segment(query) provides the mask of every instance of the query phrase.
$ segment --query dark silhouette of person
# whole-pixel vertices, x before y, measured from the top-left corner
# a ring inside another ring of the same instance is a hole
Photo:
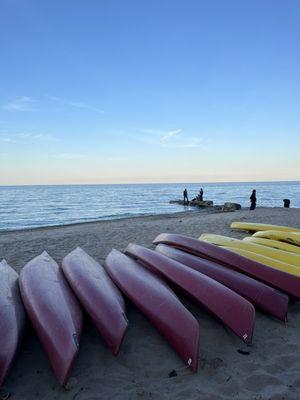
[[[250,202],[251,202],[250,206],[250,210],[254,210],[256,207],[256,200],[257,202],[256,195],[256,190],[253,190],[251,195],[250,198]]]
[[[189,202],[188,197],[188,193],[186,187],[183,192],[183,201],[185,205],[185,201],[187,201],[187,204]]]
[[[289,208],[290,206],[290,199],[283,199],[284,204],[284,208]]]
[[[199,201],[203,201],[203,190],[204,189],[200,188],[199,197]]]

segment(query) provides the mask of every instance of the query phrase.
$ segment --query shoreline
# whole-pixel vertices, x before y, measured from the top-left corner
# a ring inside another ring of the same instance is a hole
[[[14,229],[0,229],[0,236],[4,234],[13,233],[20,233],[30,231],[34,231],[52,229],[58,229],[68,227],[86,225],[98,224],[110,222],[113,223],[113,222],[117,223],[119,221],[129,221],[133,219],[142,219],[146,218],[150,220],[150,219],[171,218],[183,217],[187,215],[195,214],[199,215],[216,214],[222,214],[233,213],[239,211],[249,211],[249,207],[243,207],[239,210],[231,211],[215,211],[207,209],[194,209],[188,210],[169,213],[153,214],[144,214],[120,217],[104,219],[70,223],[62,224],[49,225],[33,227],[29,227]],[[284,207],[267,207],[264,206],[260,207],[256,207],[256,210],[264,209],[268,209],[272,210],[277,209],[281,209]],[[289,208],[295,210],[300,210],[300,208],[296,207]]]
[[[110,222],[115,222],[143,218],[152,218],[156,217],[161,218],[170,218],[174,215],[177,216],[184,215],[192,213],[205,212],[205,210],[185,210],[187,211],[182,211],[171,213],[154,214],[150,214],[144,215],[146,214],[135,215],[123,217],[110,218],[106,219],[94,220],[79,222],[69,223],[63,224],[49,225],[33,227],[15,229],[11,229],[6,230],[4,229],[0,229],[0,235],[10,233],[19,233],[28,231],[32,231],[50,229],[57,229],[65,227],[80,226],[80,225],[105,223]]]
[[[190,236],[199,237],[200,233],[216,233],[239,238],[243,236],[242,232],[230,230],[230,222],[237,220],[271,223],[290,226],[298,220],[300,225],[300,208],[259,207],[253,212],[246,208],[230,212],[210,212],[206,210],[191,210],[179,212],[153,215],[128,217],[119,219],[93,221],[62,225],[28,228],[4,231],[0,231],[0,259],[4,258],[14,266],[15,262],[18,270],[32,258],[46,250],[59,262],[65,255],[77,246],[81,246],[93,256],[103,261],[110,250],[116,248],[122,251],[129,242],[136,242],[147,247],[152,246],[152,241],[156,235],[164,231],[180,233]],[[281,221],[286,218],[286,223]]]

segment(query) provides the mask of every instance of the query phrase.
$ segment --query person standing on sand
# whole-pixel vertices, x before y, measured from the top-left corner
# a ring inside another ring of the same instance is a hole
[[[250,210],[254,210],[256,207],[256,190],[253,190],[251,195],[250,198],[251,205],[250,206]]]
[[[187,201],[187,205],[189,201],[188,200],[188,195],[186,187],[183,192],[183,201],[185,205],[185,201]]]

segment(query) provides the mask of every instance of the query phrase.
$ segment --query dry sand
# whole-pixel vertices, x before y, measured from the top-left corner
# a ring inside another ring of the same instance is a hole
[[[180,298],[200,323],[200,351],[199,370],[196,375],[183,367],[183,363],[166,341],[136,308],[127,301],[127,314],[130,325],[118,358],[111,354],[91,322],[87,318],[80,346],[80,351],[69,380],[69,391],[60,388],[53,375],[48,361],[34,333],[29,329],[15,363],[0,393],[10,392],[13,400],[41,399],[45,400],[64,399],[82,400],[103,399],[186,399],[190,400],[249,399],[263,400],[268,399],[288,400],[300,399],[300,303],[291,304],[289,308],[289,321],[287,326],[257,310],[253,346],[246,349],[250,355],[240,354],[237,350],[246,348],[238,338],[210,315],[185,298]],[[242,237],[242,233],[231,231],[229,226],[232,220],[252,221],[293,226],[300,228],[300,209],[259,208],[253,212],[243,210],[232,213],[209,214],[204,212],[181,213],[170,216],[140,217],[122,220],[80,224],[69,226],[0,233],[0,259],[4,258],[18,271],[32,258],[46,249],[57,262],[78,245],[102,263],[112,247],[123,250],[130,241],[150,247],[155,236],[162,232],[175,232],[197,237],[202,233],[207,232]],[[178,375],[169,379],[169,373],[175,369]]]

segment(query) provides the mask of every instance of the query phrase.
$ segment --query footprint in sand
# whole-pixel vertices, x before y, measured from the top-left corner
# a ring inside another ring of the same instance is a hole
[[[276,377],[273,376],[268,374],[262,373],[256,373],[251,375],[245,379],[243,387],[250,391],[257,392],[261,391],[262,390],[268,386],[277,386],[282,384],[282,381]]]

